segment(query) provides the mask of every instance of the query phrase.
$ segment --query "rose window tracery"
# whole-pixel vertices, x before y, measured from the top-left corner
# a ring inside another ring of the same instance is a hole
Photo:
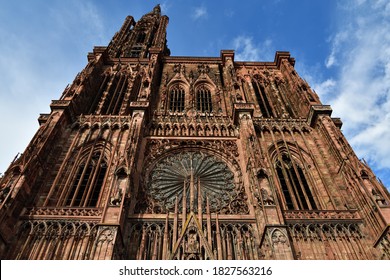
[[[197,213],[200,208],[205,213],[207,201],[211,212],[219,211],[224,208],[237,207],[237,196],[238,194],[233,173],[225,162],[212,155],[199,152],[183,152],[178,154],[174,154],[164,158],[155,165],[150,172],[146,184],[147,192],[150,196],[161,208],[163,212],[169,211],[174,212],[176,201],[180,212],[184,206],[188,212],[192,211]]]

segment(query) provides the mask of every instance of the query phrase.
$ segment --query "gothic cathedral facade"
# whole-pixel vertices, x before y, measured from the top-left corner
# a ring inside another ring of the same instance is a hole
[[[340,119],[331,117],[332,108],[321,103],[317,95],[294,69],[294,60],[288,52],[276,52],[274,62],[246,62],[234,60],[234,50],[222,50],[219,57],[171,57],[166,40],[167,18],[157,6],[137,21],[129,15],[108,46],[95,48],[88,56],[88,63],[58,100],[51,101],[51,114],[41,114],[38,120],[40,127],[23,154],[15,159],[1,178],[0,239],[0,259],[194,259],[198,260],[295,259],[390,259],[390,195],[365,162],[358,159],[340,130],[342,123]]]

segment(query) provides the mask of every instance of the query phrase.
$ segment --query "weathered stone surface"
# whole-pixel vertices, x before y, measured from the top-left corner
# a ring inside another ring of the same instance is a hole
[[[88,64],[65,90],[59,100],[52,100],[50,114],[42,114],[39,119],[40,127],[23,154],[16,157],[0,181],[0,259],[390,259],[389,235],[390,199],[389,194],[367,165],[358,159],[340,130],[342,121],[330,117],[332,107],[322,104],[316,94],[294,69],[295,61],[288,52],[277,52],[273,62],[252,62],[234,61],[234,50],[223,50],[220,57],[172,57],[166,44],[168,17],[161,15],[157,5],[152,12],[145,14],[137,23],[130,15],[107,47],[96,47],[88,56]]]

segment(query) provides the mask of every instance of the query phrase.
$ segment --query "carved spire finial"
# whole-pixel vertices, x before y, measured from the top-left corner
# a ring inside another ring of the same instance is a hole
[[[153,13],[160,15],[161,13],[161,11],[160,4],[157,4],[153,9]]]

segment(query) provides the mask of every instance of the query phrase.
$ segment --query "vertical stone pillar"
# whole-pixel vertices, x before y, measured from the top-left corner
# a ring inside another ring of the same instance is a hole
[[[118,235],[118,226],[114,225],[100,225],[98,229],[97,236],[94,244],[92,250],[91,259],[96,260],[109,260],[114,259],[115,251],[116,240]]]
[[[264,232],[263,237],[261,241],[260,247],[263,254],[272,259],[281,260],[293,260],[294,258],[293,250],[290,238],[289,237],[287,229],[285,226],[267,226]]]

